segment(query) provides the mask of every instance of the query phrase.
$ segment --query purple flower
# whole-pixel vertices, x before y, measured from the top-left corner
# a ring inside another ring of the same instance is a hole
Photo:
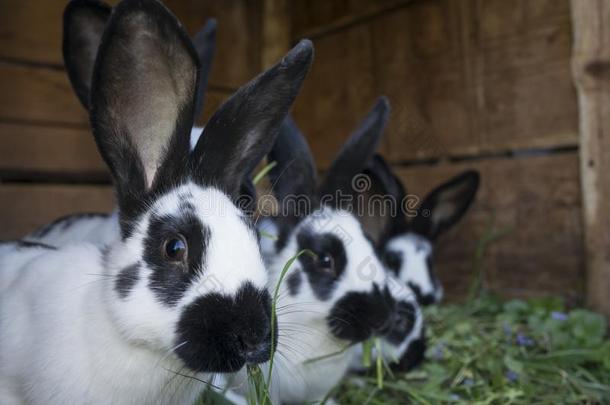
[[[508,380],[512,383],[518,381],[519,377],[519,375],[515,372],[511,370],[508,370],[505,375]]]
[[[466,378],[462,381],[462,385],[467,386],[465,387],[470,387],[474,385],[474,380],[470,378]]]
[[[565,321],[568,319],[568,315],[566,313],[557,311],[553,311],[551,314],[552,319],[559,321]]]
[[[516,337],[516,343],[520,346],[529,347],[534,345],[535,344],[534,340],[528,337],[522,333],[518,333]]]
[[[445,344],[441,342],[434,346],[432,356],[435,360],[441,360],[445,358],[444,354]]]

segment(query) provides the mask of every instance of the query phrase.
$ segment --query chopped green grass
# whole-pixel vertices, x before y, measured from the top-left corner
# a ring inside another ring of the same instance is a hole
[[[384,380],[383,389],[378,389],[378,378],[347,378],[335,396],[339,403],[403,403],[407,401],[424,404],[449,403],[455,402],[483,404],[545,404],[610,403],[610,341],[605,339],[607,325],[603,316],[581,309],[567,312],[558,299],[513,300],[505,302],[490,295],[486,295],[464,304],[426,309],[429,345],[425,362],[419,370],[406,374],[399,374]],[[376,389],[374,395],[370,396],[372,388]]]

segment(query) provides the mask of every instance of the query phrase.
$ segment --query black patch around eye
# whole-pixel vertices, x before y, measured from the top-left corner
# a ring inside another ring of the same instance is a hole
[[[311,251],[317,255],[327,254],[331,256],[334,262],[334,267],[333,271],[328,271],[318,268],[316,258],[306,254],[299,257],[300,262],[315,296],[322,301],[330,299],[337,282],[341,277],[347,265],[347,259],[343,243],[338,237],[333,234],[328,233],[322,234],[315,234],[307,229],[302,229],[297,236],[298,251],[306,249]]]
[[[125,299],[129,294],[132,289],[139,279],[140,262],[126,267],[121,270],[116,277],[115,282],[115,290],[121,299]]]
[[[386,267],[391,270],[394,274],[398,276],[400,272],[401,266],[402,268],[403,257],[402,253],[396,251],[388,250],[383,253],[382,259]]]
[[[302,283],[302,279],[300,271],[293,271],[288,277],[286,281],[287,283],[289,292],[291,296],[295,296],[299,293],[301,284]]]
[[[149,280],[149,285],[160,301],[169,306],[174,306],[188,288],[193,279],[202,271],[203,261],[210,236],[210,230],[204,226],[191,210],[189,210],[185,205],[178,216],[152,216],[147,230],[147,234],[144,243],[144,262],[152,271]],[[188,254],[187,262],[171,262],[166,259],[163,251],[165,241],[179,233],[186,239]]]
[[[415,323],[417,311],[413,304],[406,302],[398,302],[395,308],[395,310],[390,319],[385,337],[387,341],[393,344],[398,345],[405,340],[408,335],[412,332]]]

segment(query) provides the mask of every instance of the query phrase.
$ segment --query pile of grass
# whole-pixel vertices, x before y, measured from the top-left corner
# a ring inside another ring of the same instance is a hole
[[[607,325],[603,316],[581,309],[566,311],[559,299],[512,300],[506,302],[486,294],[461,305],[451,305],[431,308],[426,311],[428,346],[426,361],[418,370],[405,374],[385,377],[383,389],[379,389],[377,376],[347,378],[335,393],[336,402],[359,404],[388,404],[408,402],[426,404],[465,402],[483,404],[543,404],[610,403],[610,341],[606,340]]]

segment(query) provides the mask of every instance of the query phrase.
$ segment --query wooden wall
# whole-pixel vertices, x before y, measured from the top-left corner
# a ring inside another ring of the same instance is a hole
[[[583,231],[579,167],[578,109],[570,69],[572,34],[569,0],[169,0],[165,1],[193,34],[209,16],[219,19],[218,45],[204,117],[234,90],[272,62],[300,38],[311,37],[317,50],[314,65],[294,109],[295,118],[308,137],[321,169],[326,168],[343,141],[380,94],[388,95],[392,104],[391,120],[381,151],[391,161],[410,192],[422,196],[439,183],[467,168],[479,169],[483,178],[478,200],[466,219],[440,241],[437,267],[450,296],[463,296],[471,280],[474,249],[492,216],[498,229],[511,228],[509,234],[491,246],[485,259],[486,285],[495,291],[511,296],[562,295],[572,302],[582,301],[584,289]],[[20,0],[0,1],[0,196],[0,238],[16,238],[59,215],[80,211],[108,210],[113,205],[109,179],[88,131],[87,116],[70,89],[60,56],[61,16],[66,0],[38,0],[34,4]]]
[[[381,93],[390,97],[392,113],[381,151],[393,163],[409,192],[421,197],[441,182],[470,167],[481,171],[482,185],[476,203],[466,218],[439,242],[437,268],[450,296],[464,296],[472,279],[474,250],[492,217],[497,229],[511,229],[508,235],[489,247],[485,262],[487,288],[511,296],[533,296],[558,294],[573,302],[582,301],[584,289],[583,235],[578,152],[578,110],[570,67],[572,36],[569,0],[409,0],[358,1],[293,0],[290,5],[292,39],[311,37],[316,47],[316,60],[295,107],[295,118],[305,132],[322,169],[328,165],[347,136]]]
[[[3,0],[0,4],[0,197],[0,239],[17,238],[61,215],[84,211],[109,211],[114,204],[108,173],[99,156],[88,127],[88,116],[73,93],[64,70],[61,52],[62,12],[68,0],[39,0],[35,1]],[[166,3],[193,35],[210,16],[218,19],[217,48],[202,122],[230,93],[260,72],[261,4],[260,0],[167,0]],[[110,0],[108,4],[116,4],[118,0]]]

